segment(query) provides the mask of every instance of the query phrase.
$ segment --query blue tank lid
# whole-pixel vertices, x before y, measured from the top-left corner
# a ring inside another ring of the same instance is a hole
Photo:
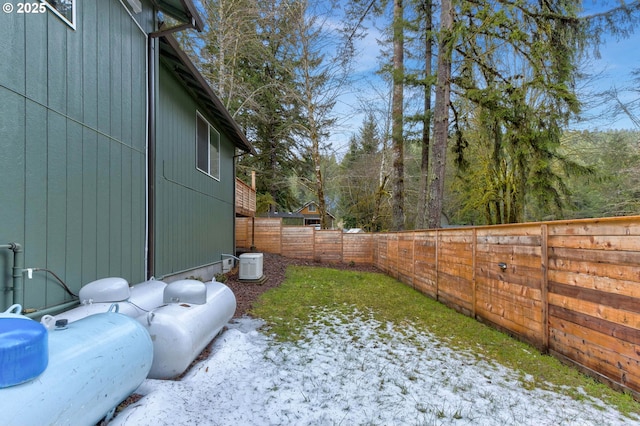
[[[48,364],[48,333],[46,328],[40,323],[25,317],[16,316],[0,317],[0,389],[26,382],[40,375],[46,368]]]

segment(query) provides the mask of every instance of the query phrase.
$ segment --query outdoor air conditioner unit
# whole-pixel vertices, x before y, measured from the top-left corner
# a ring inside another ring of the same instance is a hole
[[[262,278],[263,274],[263,253],[244,253],[239,256],[240,260],[239,267],[239,280],[258,280]]]

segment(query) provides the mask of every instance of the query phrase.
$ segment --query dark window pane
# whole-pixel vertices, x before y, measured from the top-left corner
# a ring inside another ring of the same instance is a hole
[[[197,114],[196,142],[197,146],[197,167],[204,172],[209,173],[209,137],[208,139],[209,128],[208,123]]]

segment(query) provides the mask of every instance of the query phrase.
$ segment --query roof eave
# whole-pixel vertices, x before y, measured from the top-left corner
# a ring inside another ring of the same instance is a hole
[[[172,65],[171,70],[174,74],[184,85],[194,98],[201,104],[207,108],[210,115],[218,119],[232,138],[235,146],[245,152],[257,155],[254,147],[248,140],[243,132],[192,62],[187,55],[180,47],[176,39],[171,35],[160,36],[160,43],[165,45],[165,49],[161,46],[159,55]],[[170,51],[166,51],[167,47]]]

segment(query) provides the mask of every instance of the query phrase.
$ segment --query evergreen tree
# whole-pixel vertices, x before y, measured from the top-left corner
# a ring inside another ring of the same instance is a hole
[[[343,93],[350,74],[350,57],[340,45],[339,40],[330,29],[332,25],[327,22],[325,7],[331,7],[332,3],[319,3],[313,7],[309,1],[298,1],[298,6],[295,33],[297,40],[297,66],[295,71],[298,89],[297,95],[301,110],[300,126],[302,134],[301,141],[312,163],[313,177],[310,183],[314,190],[322,229],[327,228],[326,184],[323,169],[322,151],[326,151],[329,132],[336,122],[333,110],[338,96]]]
[[[294,0],[202,0],[207,23],[206,30],[194,39],[183,39],[183,43],[232,115],[243,128],[259,155],[255,157],[244,156],[239,163],[239,170],[248,169],[257,171],[257,192],[270,194],[270,209],[289,210],[299,205],[289,186],[288,177],[300,167],[299,148],[301,113],[295,70],[297,65],[296,38],[295,34],[298,2]]]
[[[380,136],[373,116],[368,114],[357,136],[353,136],[350,140],[349,152],[345,155],[341,163],[341,178],[339,206],[339,211],[345,228],[362,228],[368,231],[379,231],[389,229],[391,225],[389,205],[385,202],[390,198],[386,188],[389,178],[388,174],[380,173],[382,166],[382,153],[379,149],[380,143]]]

